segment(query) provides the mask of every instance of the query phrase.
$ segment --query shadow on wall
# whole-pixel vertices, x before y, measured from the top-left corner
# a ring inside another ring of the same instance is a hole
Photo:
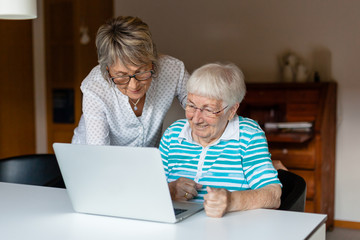
[[[331,53],[329,49],[328,48],[320,47],[316,47],[318,48],[314,48],[313,53],[312,59],[314,72],[318,72],[319,74],[320,81],[333,81],[332,77],[331,60]]]
[[[301,56],[295,52],[291,50],[287,50],[282,53],[278,55],[278,58],[280,78],[282,82],[321,82],[325,82],[332,81],[331,70],[331,53],[328,48],[320,47],[315,47],[312,51],[311,56],[307,59]]]

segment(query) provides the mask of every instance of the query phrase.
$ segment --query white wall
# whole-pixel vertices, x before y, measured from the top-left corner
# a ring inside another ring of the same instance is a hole
[[[140,17],[149,24],[159,51],[172,55],[184,61],[190,73],[196,68],[206,63],[216,61],[230,61],[239,65],[243,69],[247,82],[271,82],[278,81],[279,75],[278,57],[286,51],[291,50],[299,54],[311,68],[315,68],[321,72],[322,78],[334,79],[338,84],[338,119],[336,159],[335,219],[339,220],[360,222],[360,209],[357,205],[360,201],[360,193],[358,185],[360,181],[360,157],[358,144],[360,111],[360,69],[357,65],[360,57],[360,1],[354,0],[329,0],[325,1],[317,0],[294,0],[290,1],[274,0],[245,0],[239,1],[227,0],[217,1],[203,0],[183,0],[179,1],[157,0],[152,1],[144,0],[114,0],[115,15],[135,15]],[[174,104],[166,123],[183,116],[183,112]]]

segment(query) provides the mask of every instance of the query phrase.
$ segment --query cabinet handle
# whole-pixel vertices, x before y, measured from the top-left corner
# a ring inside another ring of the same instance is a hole
[[[288,152],[288,151],[285,147],[282,151],[282,152],[284,155],[289,153]]]

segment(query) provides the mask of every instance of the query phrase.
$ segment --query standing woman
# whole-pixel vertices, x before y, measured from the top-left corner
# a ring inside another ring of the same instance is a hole
[[[81,85],[83,97],[82,115],[78,126],[74,131],[72,143],[77,144],[134,146],[147,146],[151,147],[158,146],[161,135],[163,121],[175,97],[179,99],[184,108],[186,101],[186,85],[189,75],[181,61],[165,55],[159,57],[147,24],[137,17],[122,16],[110,20],[99,28],[96,38],[96,43],[99,65],[94,68],[84,80]]]

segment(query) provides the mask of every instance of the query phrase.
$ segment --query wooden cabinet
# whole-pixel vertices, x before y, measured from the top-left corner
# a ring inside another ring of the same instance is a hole
[[[73,130],[76,127],[81,115],[81,102],[82,98],[80,90],[80,85],[82,81],[97,63],[97,55],[95,43],[96,32],[101,25],[113,15],[113,0],[44,0],[45,28],[46,58],[47,118],[48,148],[48,152],[53,152],[52,145],[53,142],[70,142],[73,135]]]
[[[23,20],[19,21],[7,20],[0,20],[0,113],[0,158],[4,158],[19,155],[35,153],[35,120],[34,97],[33,57],[32,35],[32,20]]]
[[[269,145],[269,149],[273,159],[281,160],[286,167],[291,171],[303,177],[307,184],[307,196],[305,210],[307,212],[322,213],[328,214],[327,227],[332,229],[334,218],[334,191],[336,116],[336,94],[337,86],[335,82],[327,83],[259,83],[247,84],[247,93],[238,110],[238,115],[249,117],[258,121],[266,133]],[[268,122],[311,122],[312,126],[309,131],[267,131],[263,125]]]

